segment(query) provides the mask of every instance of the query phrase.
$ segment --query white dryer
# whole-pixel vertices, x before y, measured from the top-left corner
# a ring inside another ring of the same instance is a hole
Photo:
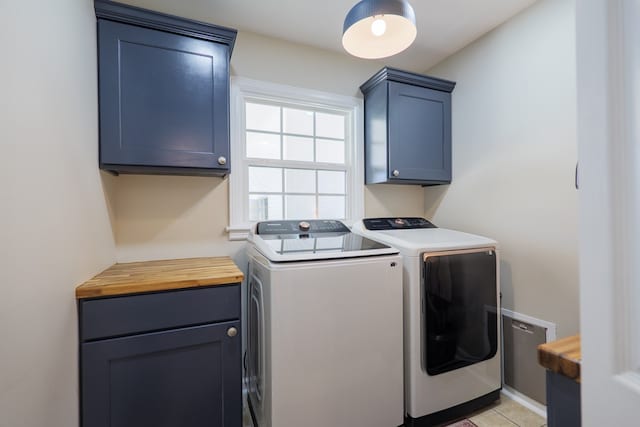
[[[437,228],[424,218],[369,218],[354,224],[353,231],[399,249],[403,259],[404,315],[405,427],[432,426],[469,413],[498,399],[501,387],[500,324],[499,257],[496,240],[448,229]]]
[[[396,249],[353,233],[339,221],[309,220],[305,221],[270,221],[258,223],[250,237],[248,284],[248,335],[246,369],[248,384],[248,401],[254,425],[260,427],[326,427],[330,426],[395,427],[403,424],[402,260]]]

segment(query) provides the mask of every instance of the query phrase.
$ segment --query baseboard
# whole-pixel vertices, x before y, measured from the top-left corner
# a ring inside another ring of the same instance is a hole
[[[541,416],[546,420],[547,414],[547,407],[536,401],[530,398],[508,386],[504,385],[500,393],[511,399],[535,413]]]

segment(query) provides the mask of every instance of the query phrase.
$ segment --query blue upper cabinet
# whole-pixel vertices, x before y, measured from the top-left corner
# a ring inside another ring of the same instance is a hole
[[[230,170],[229,147],[229,62],[236,34],[235,30],[188,20],[103,0],[96,0],[95,5],[98,27],[100,140],[100,168],[116,173],[133,173],[225,176]]]
[[[456,84],[453,82],[385,67],[361,86],[365,102],[365,184],[383,183],[433,185],[450,183],[452,171],[451,160],[451,92]]]

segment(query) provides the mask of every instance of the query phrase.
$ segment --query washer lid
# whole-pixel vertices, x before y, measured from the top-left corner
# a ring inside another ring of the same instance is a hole
[[[334,220],[312,220],[294,221],[289,220],[285,221],[267,221],[258,223],[248,238],[264,256],[272,261],[278,262],[315,260],[358,257],[391,254],[398,254],[398,250],[387,245],[370,239],[361,235],[353,233],[342,222]]]
[[[398,228],[378,230],[369,230],[362,221],[358,221],[353,227],[353,231],[361,234],[375,240],[382,242],[399,249],[402,254],[410,256],[417,256],[426,251],[433,251],[480,248],[485,247],[497,247],[497,241],[485,237],[449,229],[437,228],[425,228],[421,227],[411,228]]]

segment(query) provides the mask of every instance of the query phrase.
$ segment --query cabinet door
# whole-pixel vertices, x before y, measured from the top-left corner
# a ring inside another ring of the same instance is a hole
[[[99,20],[100,165],[104,169],[129,172],[152,171],[151,166],[170,174],[173,168],[190,168],[203,173],[208,170],[228,171],[229,145],[229,75],[228,47],[222,44],[105,20]],[[226,158],[224,162],[219,162],[220,157]]]
[[[396,82],[389,82],[389,148],[389,162],[388,177],[390,181],[423,181],[427,183],[451,182],[451,102],[449,93]]]
[[[241,371],[241,334],[229,338],[227,332],[231,326],[239,330],[239,321],[234,321],[85,343],[81,347],[81,415],[83,427],[213,427],[217,426],[240,427],[242,422]]]

